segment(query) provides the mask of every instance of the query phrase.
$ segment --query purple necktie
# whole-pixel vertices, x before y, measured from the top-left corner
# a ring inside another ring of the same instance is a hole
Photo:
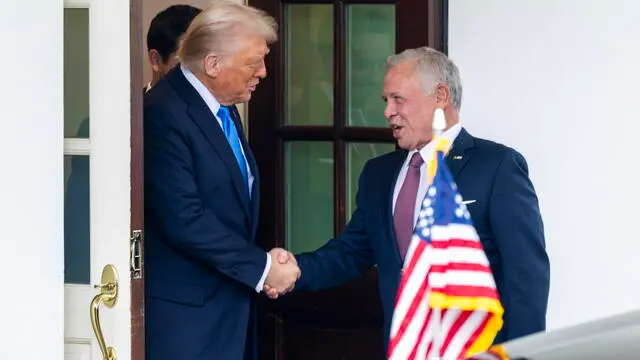
[[[420,179],[420,167],[424,162],[418,151],[410,159],[406,176],[397,198],[393,216],[395,232],[399,250],[402,258],[404,258],[413,235],[415,207]]]

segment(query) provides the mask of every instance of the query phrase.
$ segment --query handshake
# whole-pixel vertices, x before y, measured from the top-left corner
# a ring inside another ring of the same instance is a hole
[[[296,281],[300,278],[301,273],[296,260],[293,254],[281,248],[273,248],[268,254],[271,258],[271,266],[266,278],[263,290],[266,295],[272,299],[276,299],[279,295],[283,295],[291,291],[294,287]]]

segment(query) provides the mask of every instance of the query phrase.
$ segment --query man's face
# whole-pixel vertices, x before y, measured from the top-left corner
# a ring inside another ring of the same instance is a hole
[[[158,52],[154,49],[149,51],[149,59],[153,73],[157,80],[164,76],[178,64],[179,62],[175,52],[170,54],[168,58],[164,61]]]
[[[176,66],[179,64],[179,60],[177,56],[175,52],[173,54],[172,52],[164,65],[162,73],[163,77],[165,75]]]
[[[219,58],[218,62],[213,67],[213,71],[206,71],[212,78],[212,82],[214,85],[216,99],[223,105],[230,105],[249,101],[252,93],[256,88],[260,80],[266,76],[265,56],[269,53],[269,49],[264,38],[257,36],[250,36],[240,40],[234,54]],[[208,67],[206,63],[211,60],[205,60],[205,68]]]
[[[384,115],[393,131],[393,136],[397,141],[400,148],[408,150],[420,149],[432,140],[432,124],[433,114],[437,104],[435,95],[429,95],[424,91],[414,70],[415,62],[404,62],[388,70],[384,79],[383,93],[382,97],[386,104]]]

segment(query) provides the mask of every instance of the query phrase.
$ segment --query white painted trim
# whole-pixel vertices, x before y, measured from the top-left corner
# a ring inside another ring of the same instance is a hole
[[[90,183],[91,253],[91,284],[99,284],[103,266],[110,264],[115,265],[119,274],[120,295],[116,306],[111,309],[101,309],[101,321],[107,342],[117,350],[119,360],[129,360],[131,345],[130,282],[129,273],[130,205],[130,117],[130,28],[129,24],[130,8],[129,0],[101,0],[91,2],[89,25],[90,29],[90,126],[91,152]],[[93,346],[93,359],[101,358],[98,348]],[[110,72],[104,69],[117,69]]]
[[[64,155],[91,155],[91,143],[90,139],[78,138],[64,138]]]
[[[129,0],[65,0],[65,6],[89,8],[89,117],[91,121],[89,138],[65,138],[63,148],[65,155],[90,155],[89,181],[90,199],[90,285],[68,284],[64,284],[65,304],[65,320],[64,324],[65,356],[76,359],[102,359],[91,326],[89,307],[93,296],[99,292],[91,285],[100,284],[102,270],[106,264],[115,265],[119,275],[119,298],[114,308],[100,307],[100,323],[107,344],[116,348],[118,360],[130,360],[131,340],[130,288],[129,269],[130,199],[130,67]],[[103,69],[117,69],[117,71],[107,71]]]
[[[64,0],[64,8],[90,8],[91,6],[92,0]]]
[[[64,329],[65,343],[86,344],[91,344],[94,339],[92,327],[90,322],[89,311],[89,306],[94,296],[99,292],[90,285],[72,284],[64,284],[64,306],[66,314],[80,314],[85,316],[76,316],[66,317],[64,325]],[[108,312],[102,307],[101,312]]]

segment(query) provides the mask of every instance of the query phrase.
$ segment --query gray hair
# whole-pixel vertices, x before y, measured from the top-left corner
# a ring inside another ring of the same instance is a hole
[[[441,52],[429,47],[419,47],[421,48],[408,49],[398,54],[392,55],[387,58],[386,65],[387,70],[400,64],[413,60],[416,64],[415,71],[421,82],[425,92],[430,93],[435,90],[435,86],[439,83],[445,84],[449,87],[451,94],[451,102],[456,109],[460,110],[463,90],[458,68],[446,55]]]
[[[202,61],[211,53],[222,55],[235,51],[234,47],[237,43],[237,38],[246,35],[260,35],[269,44],[277,41],[278,27],[275,19],[262,10],[231,0],[216,0],[195,17],[180,41],[177,56],[183,65],[192,71],[201,69]]]

